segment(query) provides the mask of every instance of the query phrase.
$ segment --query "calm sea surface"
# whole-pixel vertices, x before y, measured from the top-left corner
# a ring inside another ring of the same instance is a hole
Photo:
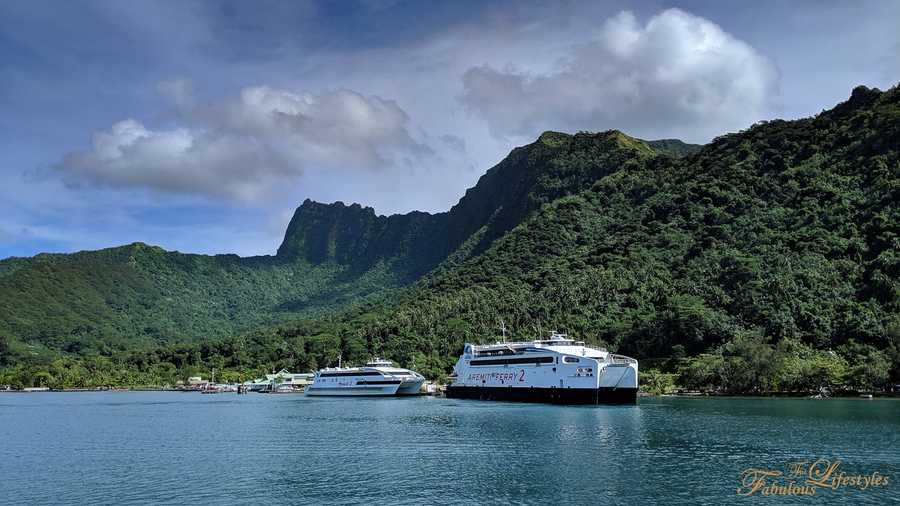
[[[384,399],[307,398],[301,395],[149,393],[68,393],[0,394],[0,504],[172,504],[423,503],[734,504],[900,503],[900,400],[698,399],[678,398],[640,399],[637,406],[568,407],[430,398]],[[819,489],[814,497],[737,497],[741,472],[749,467],[784,470],[787,462],[818,459],[841,460],[838,472],[888,475],[889,485],[863,490],[845,487],[835,491]]]

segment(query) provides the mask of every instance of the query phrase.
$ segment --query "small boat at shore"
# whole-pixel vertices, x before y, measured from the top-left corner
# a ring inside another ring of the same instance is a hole
[[[326,368],[317,372],[314,381],[306,390],[307,395],[312,396],[404,396],[419,395],[425,379],[422,375],[408,369],[395,367],[391,361],[377,358],[360,367],[340,368]]]
[[[238,386],[229,384],[217,384],[209,383],[199,390],[203,394],[233,393],[238,392]]]
[[[299,394],[304,393],[304,387],[296,387],[290,384],[278,384],[280,385],[270,386],[270,388],[265,388],[259,391],[259,393],[266,394]]]

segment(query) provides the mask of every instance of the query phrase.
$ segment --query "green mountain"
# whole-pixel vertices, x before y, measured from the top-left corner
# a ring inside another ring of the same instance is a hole
[[[746,359],[735,350],[791,349],[794,356],[818,360],[815,349],[855,350],[875,363],[892,360],[896,378],[900,342],[900,90],[879,91],[860,87],[843,103],[810,119],[764,122],[699,147],[672,140],[642,142],[617,131],[570,135],[546,131],[535,143],[518,148],[492,169],[447,213],[377,216],[371,208],[306,202],[296,211],[276,256],[252,258],[185,255],[140,245],[69,255],[48,255],[0,262],[0,335],[7,336],[7,363],[25,360],[22,350],[90,354],[142,346],[149,351],[112,354],[113,363],[162,377],[157,364],[172,364],[172,370],[212,366],[233,370],[280,365],[303,369],[331,362],[340,351],[350,361],[380,352],[435,375],[445,372],[464,342],[493,339],[502,320],[516,337],[529,338],[555,328],[642,358],[711,354]]]
[[[663,140],[648,141],[647,144],[655,151],[659,153],[666,154],[676,157],[681,157],[690,155],[698,152],[702,149],[702,145],[684,143],[684,142],[678,139],[661,139]]]
[[[773,340],[796,338],[818,347],[836,346],[852,339],[885,347],[900,329],[900,103],[900,89],[884,93],[859,87],[848,102],[809,120],[764,122],[742,133],[722,136],[687,158],[658,157],[630,159],[585,190],[551,201],[482,253],[449,272],[424,279],[412,300],[394,310],[430,314],[409,331],[420,335],[458,318],[469,326],[456,341],[494,334],[501,316],[510,328],[534,334],[533,325],[566,330],[642,357],[668,356],[677,344],[690,353],[699,353],[743,330],[758,330]],[[449,338],[454,332],[437,330],[440,337]]]
[[[745,131],[718,138],[693,154],[676,156],[656,153],[648,144],[614,132],[574,135],[546,134],[535,143],[513,152],[508,160],[539,159],[538,178],[523,177],[548,198],[514,214],[522,220],[477,249],[478,232],[446,260],[390,302],[362,305],[332,321],[306,320],[241,336],[251,363],[280,359],[267,354],[273,343],[284,343],[283,364],[301,367],[333,360],[340,349],[346,359],[361,359],[372,353],[386,354],[434,375],[447,371],[464,342],[497,339],[502,321],[515,338],[531,338],[554,328],[644,359],[687,356],[710,357],[708,375],[723,383],[736,380],[740,371],[781,367],[779,388],[804,389],[850,377],[864,386],[900,377],[900,88],[880,92],[858,87],[848,101],[811,119],[760,123]],[[734,388],[763,388],[762,380],[753,376]],[[203,356],[226,358],[228,351],[209,349]],[[496,173],[494,168],[467,197],[475,194]]]
[[[42,254],[30,259],[15,258],[0,262],[0,334],[13,344],[28,345],[31,353],[104,353],[136,347],[220,338],[302,316],[314,315],[382,296],[392,289],[409,284],[451,257],[457,262],[482,252],[495,240],[519,224],[533,210],[564,195],[574,193],[615,170],[627,160],[651,157],[654,152],[645,144],[617,132],[575,137],[548,132],[532,145],[517,149],[483,176],[449,212],[434,215],[420,212],[385,217],[359,205],[321,204],[307,200],[296,210],[276,255],[248,258],[231,255],[206,256],[170,252],[140,243],[98,251],[70,254]]]

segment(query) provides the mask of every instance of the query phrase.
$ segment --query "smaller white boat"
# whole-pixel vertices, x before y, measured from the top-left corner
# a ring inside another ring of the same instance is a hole
[[[296,387],[290,384],[280,384],[278,385],[269,385],[271,387],[260,390],[259,392],[265,394],[287,394],[304,393],[304,387]]]
[[[425,379],[422,375],[408,369],[395,367],[391,361],[377,358],[360,367],[344,368],[326,368],[318,371],[312,384],[307,387],[306,392],[309,396],[394,396],[419,395]]]

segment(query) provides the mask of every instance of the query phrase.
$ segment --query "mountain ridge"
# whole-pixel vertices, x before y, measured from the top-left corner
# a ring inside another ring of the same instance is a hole
[[[778,345],[818,360],[831,360],[817,351],[859,346],[871,357],[900,357],[900,257],[895,253],[900,246],[900,92],[896,87],[884,92],[857,87],[846,101],[811,118],[761,122],[741,132],[720,136],[698,150],[670,141],[640,141],[616,131],[569,134],[545,131],[535,142],[515,149],[490,170],[448,212],[382,216],[359,205],[304,203],[297,209],[277,255],[247,259],[192,256],[139,248],[132,267],[116,254],[115,277],[79,271],[71,281],[47,282],[66,274],[64,262],[38,262],[44,272],[17,262],[5,276],[0,261],[0,296],[0,313],[30,320],[0,330],[53,353],[114,355],[136,343],[103,348],[108,337],[134,330],[152,350],[136,355],[182,368],[211,364],[236,370],[251,364],[305,369],[332,362],[339,354],[356,361],[376,352],[439,376],[465,341],[490,340],[503,320],[516,337],[531,337],[552,327],[585,339],[642,358],[684,354],[726,353],[749,342],[759,349]],[[91,274],[99,287],[55,326],[41,311],[30,314],[20,301],[67,312],[64,302],[91,288]],[[90,328],[94,312],[111,323],[107,328]],[[178,345],[186,327],[199,345]],[[146,321],[129,315],[163,318],[147,331]],[[99,254],[83,258],[107,266]],[[197,360],[183,361],[182,353],[197,353]],[[52,292],[43,300],[35,286]],[[30,327],[43,332],[21,334]]]
[[[630,137],[616,130],[594,134],[583,133],[572,135],[555,132],[544,132],[535,142],[515,149],[498,164],[490,169],[446,212],[431,214],[418,211],[387,216],[376,215],[373,208],[339,202],[324,205],[307,199],[295,212],[276,256],[287,258],[302,257],[312,262],[334,259],[342,263],[352,263],[351,258],[365,258],[369,263],[362,266],[367,267],[381,259],[402,256],[405,262],[411,262],[410,275],[414,277],[426,272],[455,251],[481,228],[487,226],[483,238],[472,252],[477,254],[536,208],[560,196],[573,192],[615,169],[613,164],[624,163],[628,156],[605,161],[605,165],[576,167],[565,175],[543,170],[566,150],[584,150],[593,142],[595,149],[617,154],[630,153],[634,156],[653,156],[657,153],[644,141]],[[550,187],[542,179],[547,171],[556,176],[565,176],[566,180],[552,179],[560,187]],[[372,248],[380,237],[396,247],[386,251]],[[423,253],[410,257],[410,250]]]
[[[58,351],[80,353],[103,352],[167,343],[221,338],[295,317],[331,311],[379,296],[415,281],[444,262],[457,263],[481,253],[534,210],[560,196],[575,192],[625,163],[655,155],[648,144],[615,131],[592,134],[545,133],[533,143],[517,148],[483,175],[449,211],[433,214],[416,211],[388,216],[377,215],[373,208],[339,202],[324,204],[307,199],[295,211],[276,254],[243,258],[232,254],[200,255],[167,250],[140,242],[93,251],[40,254],[30,258],[11,258],[0,262],[0,335],[20,345],[27,344],[50,356]]]

